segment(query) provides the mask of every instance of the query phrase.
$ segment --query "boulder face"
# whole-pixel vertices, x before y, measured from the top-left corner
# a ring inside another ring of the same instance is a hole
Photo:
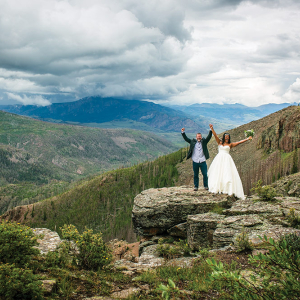
[[[300,234],[300,230],[289,227],[289,223],[288,219],[289,213],[293,210],[296,215],[300,215],[300,198],[294,197],[277,197],[275,202],[263,202],[255,196],[242,200],[223,194],[214,194],[204,190],[194,192],[191,187],[184,186],[177,187],[145,190],[135,198],[132,214],[134,228],[137,234],[143,237],[148,237],[158,235],[169,235],[183,239],[187,239],[188,244],[192,249],[197,250],[201,247],[210,247],[216,249],[234,244],[237,237],[243,230],[247,233],[250,241],[255,246],[259,246],[264,243],[258,236],[265,236],[279,239],[283,234],[294,233]]]
[[[229,208],[235,199],[222,194],[212,194],[204,190],[195,192],[189,187],[184,186],[182,187],[177,187],[154,189],[149,189],[144,191],[135,197],[132,213],[132,218],[135,231],[139,236],[151,236],[159,234],[165,234],[173,227],[181,223],[186,223],[188,215],[201,214],[206,213],[213,210],[216,207]]]

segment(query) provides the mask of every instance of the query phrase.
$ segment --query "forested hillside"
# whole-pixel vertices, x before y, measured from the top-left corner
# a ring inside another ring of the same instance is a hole
[[[59,228],[65,224],[74,224],[81,232],[86,226],[103,233],[105,239],[108,240],[115,237],[124,238],[129,241],[135,239],[131,226],[131,213],[134,197],[143,190],[153,187],[165,187],[174,185],[178,177],[178,173],[176,165],[182,161],[185,156],[185,150],[180,150],[176,152],[159,158],[152,162],[143,163],[127,168],[123,168],[105,173],[90,180],[82,181],[74,188],[62,194],[31,205],[26,205],[7,212],[1,217],[29,225],[31,227],[45,227],[60,232]]]
[[[134,130],[120,129],[104,129],[49,123],[0,111],[0,214],[14,206],[33,203],[60,193],[67,189],[68,185],[72,182],[122,166],[129,166],[143,161],[152,160],[159,156],[179,149],[166,140],[151,133]]]

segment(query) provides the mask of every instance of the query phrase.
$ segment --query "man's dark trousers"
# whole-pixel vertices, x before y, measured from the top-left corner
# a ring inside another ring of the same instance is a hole
[[[201,163],[197,163],[193,161],[194,180],[194,185],[197,189],[199,185],[199,167],[203,176],[203,183],[204,187],[208,187],[208,181],[207,170],[207,166],[206,161],[205,161]]]

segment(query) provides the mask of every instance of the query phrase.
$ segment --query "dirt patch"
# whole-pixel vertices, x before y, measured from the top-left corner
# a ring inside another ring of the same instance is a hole
[[[135,261],[136,259],[139,255],[139,248],[140,242],[130,243],[120,240],[122,241],[120,241],[116,239],[109,242],[109,245],[113,252],[114,260],[119,260],[124,258],[130,261]]]
[[[131,146],[127,144],[129,143],[133,143],[134,144],[137,142],[133,139],[128,137],[112,137],[112,139],[115,143],[115,144],[121,148],[127,150],[125,149],[131,148]]]
[[[222,261],[224,264],[231,265],[234,261],[237,265],[237,268],[239,268],[243,270],[246,269],[251,268],[251,266],[249,263],[249,254],[250,256],[251,252],[243,252],[239,253],[222,251],[217,251],[215,252],[216,256],[216,260],[218,261]]]

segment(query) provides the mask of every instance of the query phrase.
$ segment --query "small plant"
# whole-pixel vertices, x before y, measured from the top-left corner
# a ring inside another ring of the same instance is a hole
[[[214,205],[212,209],[209,211],[217,214],[223,214],[223,212],[225,208],[219,205],[220,204],[215,204],[217,205]]]
[[[29,227],[15,223],[14,223],[4,221],[0,223],[0,262],[12,264],[13,263],[17,266],[24,267],[30,260],[33,255],[37,255],[39,252],[39,250],[33,247],[38,245],[37,240],[33,232]]]
[[[294,208],[290,208],[290,209],[289,213],[287,217],[289,222],[290,222],[291,227],[298,228],[300,228],[300,216],[295,214],[295,210]]]
[[[168,244],[159,244],[157,248],[157,250],[159,254],[159,256],[161,256],[168,259],[173,258],[174,258],[176,254],[174,246],[172,246]]]
[[[209,248],[202,248],[200,245],[199,249],[198,254],[201,255],[202,258],[205,259],[209,257],[210,255]]]
[[[253,250],[253,244],[249,241],[249,237],[245,229],[243,227],[242,230],[240,234],[238,235],[237,236],[235,240],[235,245],[238,253],[239,252],[244,252]]]
[[[0,299],[11,300],[37,299],[36,300],[44,299],[41,287],[41,283],[38,279],[36,275],[34,275],[32,271],[28,269],[18,268],[13,264],[6,264],[0,263]]]
[[[189,246],[187,242],[187,240],[182,240],[180,238],[178,242],[174,242],[175,245],[179,247],[178,248],[182,251],[184,256],[190,256],[190,254],[192,250]]]
[[[182,252],[180,251],[179,247],[175,246],[171,246],[170,244],[159,244],[157,248],[157,250],[159,254],[159,256],[161,256],[167,259],[171,259],[177,257],[182,256]]]
[[[93,230],[87,228],[81,235],[78,231],[74,225],[65,225],[61,228],[62,232],[62,237],[68,241],[73,255],[77,260],[80,267],[84,269],[88,269],[97,270],[109,264],[112,260],[112,256],[111,251],[108,247],[103,241],[101,233],[93,233]],[[71,241],[75,245],[72,247]]]
[[[166,300],[169,300],[171,296],[174,297],[175,297],[179,294],[179,290],[178,287],[176,287],[175,283],[170,279],[168,279],[168,285],[166,285],[160,284],[157,290],[162,292],[162,298]]]
[[[166,238],[164,241],[165,243],[169,243],[170,244],[174,242],[174,238],[170,236],[171,237]]]
[[[161,245],[164,243],[164,239],[162,238],[161,237],[158,241],[158,244]]]
[[[258,181],[255,186],[250,190],[253,191],[258,194],[259,198],[263,200],[264,201],[274,201],[277,194],[276,195],[276,190],[272,187],[268,185],[264,186],[262,186],[262,180],[258,180]]]

